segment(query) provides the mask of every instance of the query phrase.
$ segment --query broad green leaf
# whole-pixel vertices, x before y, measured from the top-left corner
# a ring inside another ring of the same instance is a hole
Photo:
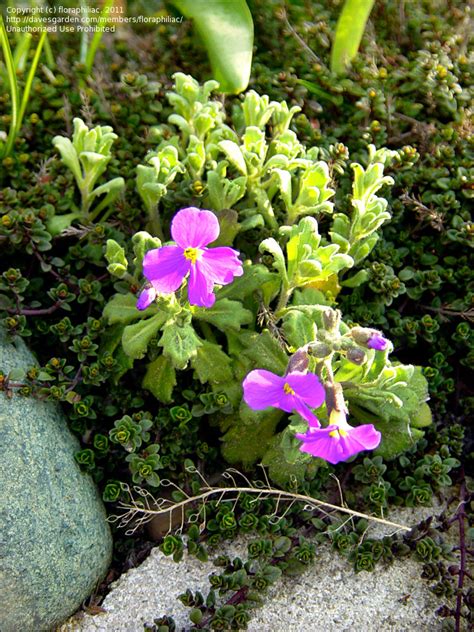
[[[315,459],[308,454],[300,451],[298,447],[302,444],[294,436],[288,426],[283,432],[276,435],[269,441],[267,450],[261,460],[262,465],[268,467],[271,480],[280,486],[286,486],[291,481],[295,479],[300,483],[304,482],[308,466],[318,468],[322,462],[320,459]],[[289,446],[290,441],[292,445],[290,450]]]
[[[379,455],[388,460],[394,458],[410,448],[425,434],[420,430],[416,428],[409,428],[405,425],[384,421],[376,422],[376,428],[382,433],[382,440],[379,446],[373,454]]]
[[[317,328],[314,322],[304,313],[296,309],[294,309],[286,313],[283,319],[282,329],[286,340],[294,349],[298,349],[306,344],[315,340],[317,332]]]
[[[156,313],[156,306],[152,305],[146,310],[141,311],[136,308],[137,297],[131,293],[127,294],[115,294],[106,305],[102,314],[109,324],[122,323],[128,324],[134,321],[134,320],[146,318],[155,313]]]
[[[253,22],[251,14],[245,0],[172,0],[172,4],[188,18],[193,20],[194,25],[204,44],[212,67],[214,77],[220,84],[220,89],[226,93],[239,93],[246,89],[249,80],[251,67],[253,42]]]
[[[222,454],[227,461],[232,464],[241,464],[245,467],[253,465],[263,457],[275,432],[276,428],[284,413],[278,409],[271,409],[264,411],[251,411],[249,408],[250,412],[255,414],[254,423],[243,424],[240,420],[239,416],[235,416],[235,422],[223,437]]]
[[[230,358],[224,353],[219,345],[208,341],[203,341],[201,346],[197,350],[196,356],[192,360],[192,366],[196,372],[197,376],[201,383],[210,383],[214,385],[231,381],[233,377]]]
[[[428,404],[424,401],[419,407],[417,411],[412,415],[411,420],[411,426],[415,428],[423,428],[432,424],[432,415],[431,410]]]
[[[341,282],[341,286],[344,287],[354,288],[358,287],[367,281],[369,277],[368,271],[364,270],[359,270],[359,271],[347,279]]]
[[[168,316],[166,313],[159,313],[150,318],[128,326],[124,329],[122,337],[122,345],[125,352],[130,358],[138,359],[143,358],[147,349],[148,345],[151,340],[159,331]]]
[[[258,264],[252,264],[250,261],[245,263],[243,267],[244,273],[241,277],[236,277],[232,283],[217,290],[217,299],[219,303],[223,298],[235,299],[243,299],[257,290],[259,290],[263,285],[277,276],[276,274],[269,271],[264,265]]]
[[[255,333],[241,334],[241,339],[246,348],[244,355],[253,361],[255,368],[266,369],[278,374],[282,375],[286,369],[288,358],[285,352],[267,329],[260,334]]]
[[[242,325],[249,324],[253,321],[253,314],[249,310],[245,309],[239,301],[235,301],[225,298],[216,301],[213,307],[209,309],[196,307],[192,309],[193,316],[198,319],[210,323],[225,333],[230,330],[239,331]]]
[[[178,369],[185,369],[190,359],[196,356],[198,348],[203,344],[196,334],[191,324],[187,323],[179,325],[173,320],[167,323],[163,329],[163,334],[159,341],[159,346],[163,347],[163,352],[171,361],[174,367]]]
[[[174,386],[176,385],[176,372],[169,359],[166,356],[162,355],[148,365],[142,384],[142,386],[153,394],[160,402],[167,404],[173,401],[172,395]]]
[[[365,28],[368,19],[375,0],[345,0],[345,2],[337,23],[335,36],[331,52],[331,71],[338,74],[344,73],[346,67],[351,60],[356,56]]]

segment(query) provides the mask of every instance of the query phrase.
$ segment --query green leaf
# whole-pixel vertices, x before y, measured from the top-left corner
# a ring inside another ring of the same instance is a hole
[[[260,253],[269,252],[274,258],[273,267],[279,272],[284,282],[288,284],[288,278],[284,254],[280,246],[277,241],[273,238],[268,238],[261,242],[259,249]]]
[[[237,170],[241,172],[244,176],[247,175],[247,169],[244,157],[240,148],[235,142],[228,140],[224,140],[218,143],[218,147],[224,152],[229,161]]]
[[[212,0],[172,0],[172,4],[188,18],[194,20],[194,25],[204,44],[209,58],[215,79],[220,83],[221,90],[226,93],[238,93],[246,89],[249,80],[251,67],[253,42],[253,23],[251,14],[245,0]]]
[[[203,341],[201,346],[197,350],[196,356],[192,360],[192,367],[196,372],[197,376],[201,383],[210,383],[216,385],[230,381],[234,378],[231,366],[231,361],[229,357],[222,349],[219,345],[208,341]]]
[[[284,314],[282,327],[285,338],[291,347],[297,349],[316,339],[317,328],[313,320],[305,314],[299,310],[294,309]]]
[[[428,404],[425,402],[420,405],[420,407],[411,418],[411,426],[415,428],[422,428],[431,425],[432,421],[432,415],[431,410]]]
[[[73,144],[68,138],[60,136],[55,136],[52,141],[55,148],[59,150],[63,162],[72,172],[77,182],[81,182],[82,178],[82,173],[77,153]]]
[[[174,387],[177,383],[175,370],[170,361],[166,356],[162,355],[148,365],[142,384],[142,386],[153,394],[160,402],[167,404],[173,401],[172,394]]]
[[[114,239],[108,239],[106,243],[106,250],[105,257],[109,265],[108,264],[107,270],[113,275],[122,278],[127,271],[128,266],[128,262],[126,257],[124,248],[119,245]]]
[[[249,310],[245,309],[239,301],[235,301],[225,298],[216,301],[213,307],[209,309],[196,307],[192,309],[193,316],[198,319],[210,323],[225,333],[230,330],[235,331],[239,331],[242,325],[249,324],[253,321],[253,314]]]
[[[122,345],[125,352],[130,358],[138,359],[143,358],[147,349],[148,345],[151,340],[159,331],[168,316],[166,313],[159,313],[152,317],[132,325],[125,327],[122,337]]]
[[[264,411],[253,411],[249,409],[249,414],[255,414],[255,423],[243,424],[237,415],[235,420],[235,424],[227,431],[223,438],[222,452],[224,457],[229,463],[233,464],[237,463],[242,464],[246,467],[254,464],[263,457],[274,434],[276,428],[284,413],[278,409],[271,409]]]
[[[109,324],[122,323],[128,324],[134,321],[134,320],[146,318],[155,313],[156,313],[156,306],[152,305],[146,310],[141,311],[136,308],[137,297],[131,293],[127,294],[115,294],[106,305],[102,314]]]
[[[341,282],[341,286],[345,287],[354,288],[358,287],[367,281],[369,277],[369,274],[367,270],[360,270],[349,278]]]
[[[258,264],[253,264],[249,261],[243,265],[244,274],[240,277],[236,277],[232,283],[217,290],[217,298],[218,302],[225,298],[242,300],[257,290],[261,289],[264,284],[278,277],[275,273],[270,272],[264,265]]]
[[[202,343],[196,334],[191,324],[187,323],[179,326],[174,320],[170,320],[163,328],[163,334],[159,341],[159,346],[163,347],[163,352],[171,361],[174,367],[178,369],[185,369],[190,359],[196,356],[198,349]]]
[[[244,355],[254,362],[254,367],[269,370],[281,375],[286,369],[288,359],[285,352],[268,330],[264,330],[261,334],[253,333],[241,334],[241,340],[246,348]]]
[[[345,0],[345,2],[337,23],[335,36],[331,52],[331,71],[338,74],[344,73],[347,64],[356,56],[365,27],[375,0]]]
[[[313,458],[299,450],[300,442],[293,437],[292,441],[294,445],[291,453],[283,443],[283,438],[290,435],[289,428],[286,428],[283,432],[276,435],[268,442],[266,451],[261,460],[262,465],[268,467],[270,477],[277,485],[285,487],[293,480],[303,483],[305,479],[305,474],[308,468],[308,462],[311,462],[313,469],[319,460]]]

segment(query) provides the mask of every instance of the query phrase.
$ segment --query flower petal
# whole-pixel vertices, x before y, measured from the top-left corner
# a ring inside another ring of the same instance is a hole
[[[374,332],[369,339],[367,343],[367,346],[372,349],[379,351],[383,351],[387,348],[388,344],[388,340],[384,338],[381,334]]]
[[[343,428],[347,433],[346,437],[339,434],[337,425],[331,425],[323,429],[310,430],[305,434],[295,434],[297,438],[303,441],[303,445],[299,449],[334,464],[346,460],[362,451],[376,448],[379,444],[381,439],[381,435],[371,423],[353,428],[349,426]],[[331,436],[330,432],[337,432],[336,436]]]
[[[258,369],[250,372],[243,381],[243,397],[248,406],[255,410],[262,410],[269,407],[280,407],[280,402],[283,392],[284,379],[270,371]]]
[[[337,438],[331,437],[329,433],[334,429],[334,425],[326,428],[310,431],[305,434],[295,434],[296,437],[304,442],[300,447],[300,451],[308,453],[313,456],[321,458],[333,464],[346,460],[349,457],[344,454],[343,448]]]
[[[226,247],[215,247],[217,248],[206,249],[197,263],[202,269],[204,274],[215,283],[221,285],[225,285],[231,283],[236,276],[242,276],[243,272],[242,263],[238,256],[238,252],[232,248]]]
[[[373,424],[367,424],[355,427],[352,427],[347,437],[343,439],[350,442],[354,448],[358,447],[357,451],[370,450],[377,448],[381,440],[381,433],[374,428]]]
[[[292,396],[294,403],[292,411],[296,412],[302,417],[309,423],[311,427],[316,428],[320,426],[319,422],[316,416],[302,400],[298,397]]]
[[[306,373],[294,372],[286,375],[285,380],[294,391],[297,396],[311,408],[316,408],[322,405],[325,399],[325,391],[318,377],[312,373]]]
[[[189,271],[192,263],[184,257],[182,248],[175,246],[165,246],[147,252],[143,260],[143,275],[150,281],[157,292],[167,293],[171,293],[177,290],[180,286],[184,278]]]
[[[171,224],[171,234],[174,241],[183,249],[190,248],[201,248],[216,240],[220,232],[219,224],[216,216],[211,211],[203,210],[194,207],[190,207],[180,210],[174,217]]]
[[[139,296],[137,301],[136,306],[138,310],[144,310],[155,300],[156,296],[156,291],[154,287],[147,287],[142,290]]]
[[[188,299],[190,304],[208,308],[212,307],[214,304],[216,299],[213,293],[213,282],[203,274],[202,269],[196,264],[191,265],[190,274],[188,282]]]

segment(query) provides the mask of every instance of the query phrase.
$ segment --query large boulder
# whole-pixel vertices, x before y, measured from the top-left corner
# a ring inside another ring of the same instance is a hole
[[[97,490],[90,476],[81,472],[74,459],[74,454],[80,446],[67,427],[66,421],[59,407],[52,403],[15,395],[10,398],[0,391],[0,632],[40,632],[51,629],[72,614],[91,593],[106,573],[111,560],[112,540],[104,508]],[[21,340],[13,344],[7,342],[4,335],[0,330],[0,370],[6,373],[14,368],[28,368],[35,364],[35,360]]]

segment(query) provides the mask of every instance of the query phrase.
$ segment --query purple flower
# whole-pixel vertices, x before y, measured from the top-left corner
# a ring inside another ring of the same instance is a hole
[[[225,285],[231,283],[235,277],[243,274],[242,264],[238,256],[238,252],[228,247],[206,248],[208,244],[216,240],[220,231],[218,220],[212,212],[190,207],[180,210],[174,217],[171,224],[171,234],[177,245],[170,245],[148,251],[143,260],[143,273],[154,289],[155,294],[148,288],[141,293],[136,306],[141,310],[149,306],[159,293],[169,294],[175,292],[182,284],[184,278],[188,276],[188,299],[191,304],[211,308],[215,301],[214,285]]]
[[[383,337],[382,335],[377,332],[373,332],[370,336],[369,340],[367,342],[367,347],[374,349],[378,351],[383,351],[387,348],[388,344],[388,340]]]
[[[293,372],[281,377],[269,371],[260,369],[251,371],[243,382],[244,399],[248,406],[255,410],[262,410],[269,407],[279,408],[286,412],[296,412],[313,425],[320,426],[317,418],[310,409],[319,407],[325,400],[325,391],[317,376],[311,373]]]
[[[301,451],[323,459],[333,464],[345,461],[354,455],[362,451],[375,449],[381,441],[381,434],[370,424],[353,427],[347,423],[345,413],[333,409],[330,415],[330,425],[324,429],[310,423],[309,428],[305,434],[295,434],[296,438],[304,442],[300,447]]]

